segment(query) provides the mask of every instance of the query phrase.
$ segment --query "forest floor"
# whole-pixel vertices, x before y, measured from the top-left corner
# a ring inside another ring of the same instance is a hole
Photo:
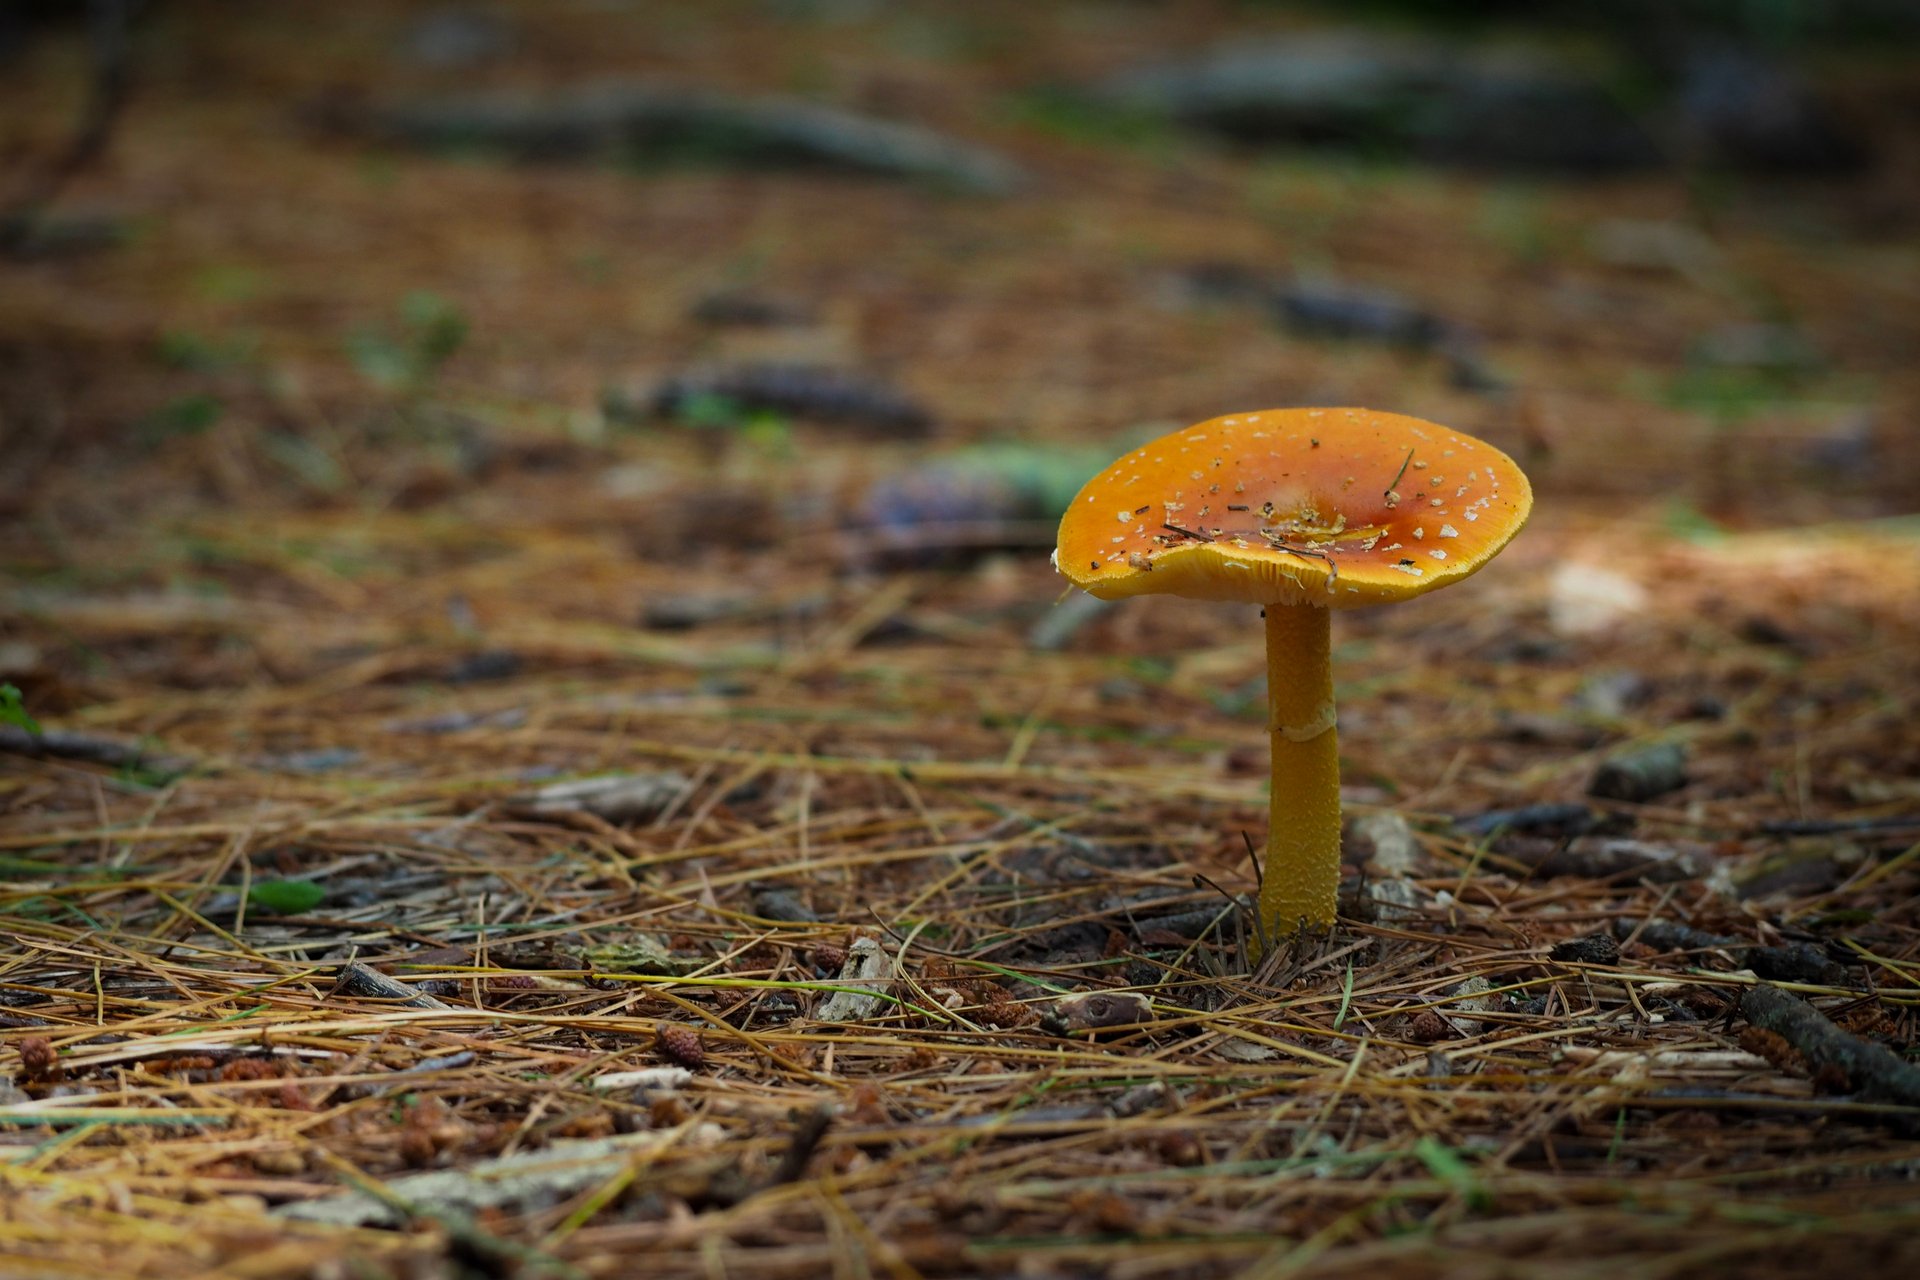
[[[1882,149],[1860,176],[1763,181],[1662,172],[1567,182],[1309,153],[1264,155],[1098,126],[1037,87],[1094,75],[1283,18],[1255,5],[782,6],[731,0],[617,20],[598,5],[510,7],[510,51],[451,69],[426,64],[414,7],[156,6],[136,33],[134,93],[105,153],[61,195],[61,216],[113,231],[0,262],[0,671],[44,733],[0,727],[0,1275],[188,1277],[527,1275],[1160,1277],[1893,1274],[1920,1264],[1920,1099],[1911,1092],[1920,1027],[1920,230],[1911,58],[1855,49],[1825,68]],[[1335,620],[1350,865],[1337,933],[1251,973],[1234,915],[1266,824],[1263,648],[1255,609],[1159,599],[1095,609],[1064,599],[1047,557],[1059,499],[1131,441],[1226,410],[1357,403],[1438,420],[1498,443],[1534,478],[1534,521],[1484,573],[1433,597]],[[316,124],[343,103],[617,74],[814,94],[992,145],[1029,175],[1013,195],[713,165],[520,164],[383,148]],[[1263,272],[1389,290],[1467,334],[1489,376],[1462,376],[1458,351],[1291,331],[1244,295]],[[812,413],[697,394],[678,425],[648,410],[661,379],[748,361],[830,364],[874,381]],[[17,52],[0,89],[13,165],[59,150],[87,72],[69,31]],[[1597,772],[1625,758],[1642,772],[1623,800],[1591,794]]]

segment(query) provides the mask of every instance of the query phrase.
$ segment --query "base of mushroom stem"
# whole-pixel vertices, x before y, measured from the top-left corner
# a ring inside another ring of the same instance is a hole
[[[1271,982],[1286,981],[1313,967],[1318,960],[1333,950],[1336,943],[1341,941],[1339,922],[1318,925],[1302,924],[1296,931],[1269,941],[1269,945],[1264,951],[1257,936],[1248,936],[1246,948],[1247,968],[1252,979]]]

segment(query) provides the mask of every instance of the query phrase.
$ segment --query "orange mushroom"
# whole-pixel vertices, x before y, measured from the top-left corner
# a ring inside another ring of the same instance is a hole
[[[1153,441],[1119,459],[1084,486],[1061,522],[1054,563],[1076,586],[1105,599],[1155,593],[1263,604],[1266,630],[1272,770],[1269,835],[1258,905],[1262,939],[1280,938],[1333,923],[1339,874],[1340,810],[1336,721],[1330,666],[1330,610],[1396,602],[1451,584],[1479,570],[1521,529],[1532,507],[1531,484],[1511,458],[1487,443],[1429,421],[1359,409],[1278,409],[1218,417]]]

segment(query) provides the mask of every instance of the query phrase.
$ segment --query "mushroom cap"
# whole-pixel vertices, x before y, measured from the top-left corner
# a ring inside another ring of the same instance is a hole
[[[1404,600],[1466,578],[1492,558],[1523,525],[1532,509],[1531,485],[1514,460],[1484,441],[1421,419],[1354,408],[1305,408],[1223,415],[1162,437],[1122,456],[1084,486],[1061,521],[1054,563],[1076,585],[1107,600],[1155,592],[1204,599],[1352,608]]]

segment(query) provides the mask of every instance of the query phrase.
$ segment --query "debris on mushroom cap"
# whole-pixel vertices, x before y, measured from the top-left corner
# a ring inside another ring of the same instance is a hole
[[[1512,459],[1484,441],[1424,420],[1358,408],[1272,410],[1221,416],[1152,441],[1121,457],[1082,488],[1060,524],[1056,564],[1073,583],[1104,599],[1159,592],[1197,598],[1351,608],[1408,598],[1467,577],[1492,558],[1523,525],[1532,507],[1531,485]]]

